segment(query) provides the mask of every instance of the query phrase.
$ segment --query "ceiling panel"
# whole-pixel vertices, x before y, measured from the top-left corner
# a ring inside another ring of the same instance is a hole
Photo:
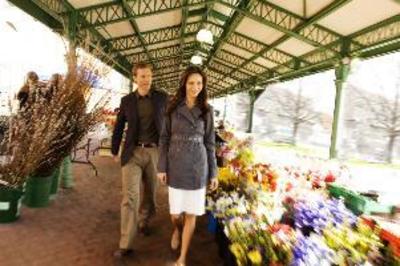
[[[251,58],[253,55],[253,54],[240,48],[238,48],[230,44],[225,43],[222,45],[222,49],[226,50],[230,52],[238,55],[239,56],[243,57],[247,59]]]
[[[354,0],[349,3],[325,18],[321,20],[318,24],[331,29],[334,31],[343,35],[348,35],[393,16],[400,14],[400,4],[393,0]]]
[[[109,0],[68,0],[69,3],[75,8],[82,8],[95,5],[106,3],[110,3],[115,2],[117,1]]]
[[[278,46],[277,47],[277,48],[289,54],[296,56],[300,56],[311,51],[315,49],[316,48],[306,43],[294,38],[290,38]]]
[[[132,28],[131,24],[127,21],[121,21],[123,22],[119,22],[111,24],[105,25],[104,28],[111,36],[111,38],[114,38],[129,35],[134,34],[133,28]]]
[[[261,57],[259,57],[252,62],[255,62],[259,64],[268,68],[272,68],[276,66],[277,64],[269,60],[265,59]]]
[[[181,10],[177,10],[173,11],[165,12],[164,13],[147,16],[136,18],[136,20],[139,30],[143,32],[145,31],[149,31],[161,28],[164,28],[172,26],[180,25],[182,17]]]
[[[246,18],[244,18],[241,23],[240,23],[236,29],[236,31],[251,38],[259,41],[265,44],[270,44],[272,43],[284,35],[283,33],[265,25],[259,22],[252,19]]]
[[[335,1],[333,0],[311,0],[307,1],[299,0],[271,0],[268,2],[270,2],[283,8],[291,12],[303,17],[307,17],[307,18],[315,14],[319,11],[333,2]]]

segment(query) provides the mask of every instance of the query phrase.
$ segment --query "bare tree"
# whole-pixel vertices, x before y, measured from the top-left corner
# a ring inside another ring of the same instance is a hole
[[[395,94],[394,98],[390,98],[387,96],[375,94],[371,98],[371,94],[367,94],[358,89],[355,90],[357,96],[362,102],[365,108],[364,111],[368,113],[367,116],[370,121],[369,122],[370,127],[380,130],[384,134],[387,139],[386,146],[386,153],[385,160],[388,164],[392,162],[393,150],[396,140],[400,135],[400,76],[395,87]]]
[[[318,115],[313,108],[312,99],[303,95],[303,90],[301,84],[296,94],[289,90],[285,90],[281,89],[277,90],[268,90],[266,93],[265,98],[267,101],[264,108],[265,112],[269,113],[273,112],[279,117],[289,120],[291,124],[292,130],[291,142],[295,145],[297,141],[297,137],[300,126],[304,124],[315,124]]]

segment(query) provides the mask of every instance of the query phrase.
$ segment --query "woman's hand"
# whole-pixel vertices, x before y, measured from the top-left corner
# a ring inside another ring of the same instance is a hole
[[[166,185],[167,181],[167,177],[166,173],[157,173],[157,177],[162,184],[165,185]]]
[[[217,189],[218,187],[218,179],[216,178],[212,178],[214,179],[211,179],[209,187],[211,191],[213,191]]]

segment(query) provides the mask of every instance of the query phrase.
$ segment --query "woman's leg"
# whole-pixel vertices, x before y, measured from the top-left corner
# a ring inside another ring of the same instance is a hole
[[[180,229],[182,226],[182,222],[181,215],[179,215],[171,214],[171,219],[173,227],[173,232],[171,240],[171,247],[174,251],[175,250],[179,247],[180,241]]]
[[[196,224],[196,216],[191,214],[185,214],[183,231],[182,238],[181,253],[179,258],[178,259],[177,263],[185,264],[186,262],[186,257],[191,240]]]

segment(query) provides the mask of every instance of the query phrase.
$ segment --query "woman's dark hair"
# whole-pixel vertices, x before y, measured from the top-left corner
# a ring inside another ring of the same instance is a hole
[[[39,78],[36,72],[32,71],[31,71],[27,73],[25,82],[23,86],[20,89],[17,95],[17,98],[20,102],[20,108],[22,108],[26,103],[28,99],[31,92],[30,93],[29,81],[34,81],[32,82],[37,83],[39,80]]]
[[[26,84],[28,80],[34,80],[32,81],[36,82],[40,79],[39,78],[36,72],[32,71],[28,72],[27,75],[26,80],[27,78]]]
[[[50,77],[49,83],[54,86],[58,86],[59,84],[62,80],[62,75],[58,73],[54,73],[53,75],[52,73],[51,79]]]
[[[36,72],[32,71],[31,71],[27,73],[24,85],[21,87],[20,92],[24,92],[28,93],[29,91],[29,82],[30,80],[34,82],[38,82],[39,78]]]
[[[53,73],[47,85],[47,90],[42,96],[48,100],[49,102],[54,95],[59,89],[60,84],[61,86],[62,80],[63,78],[61,74],[57,73]]]
[[[199,67],[193,66],[189,66],[182,74],[179,87],[176,93],[169,102],[166,113],[168,117],[177,107],[180,102],[185,101],[186,95],[186,84],[189,77],[194,74],[200,74],[202,77],[203,88],[196,98],[196,104],[200,109],[202,113],[201,115],[204,120],[206,114],[209,112],[210,108],[207,101],[208,96],[207,95],[207,78],[205,74]]]

